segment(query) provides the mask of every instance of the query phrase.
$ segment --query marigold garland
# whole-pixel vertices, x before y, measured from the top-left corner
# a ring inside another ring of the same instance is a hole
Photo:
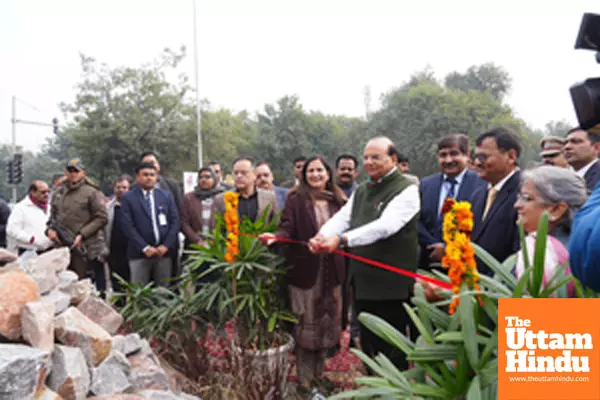
[[[476,269],[475,252],[471,240],[471,235],[473,228],[473,216],[470,203],[464,201],[460,202],[456,202],[453,198],[449,198],[443,203],[442,212],[444,214],[443,225],[443,238],[446,243],[445,255],[442,260],[442,266],[448,270],[448,274],[453,288],[453,294],[459,294],[462,284],[466,281],[469,287],[475,290],[479,290],[479,274]],[[449,307],[449,313],[454,314],[459,304],[460,300],[460,296],[455,296]]]
[[[224,218],[227,231],[227,251],[224,257],[226,262],[234,262],[236,255],[240,254],[239,245],[239,219],[238,210],[239,194],[235,192],[226,192],[224,195],[225,209]]]

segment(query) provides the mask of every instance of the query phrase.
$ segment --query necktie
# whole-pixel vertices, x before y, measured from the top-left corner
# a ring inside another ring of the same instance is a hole
[[[448,177],[445,181],[449,183],[449,189],[446,196],[446,199],[451,198],[455,198],[455,190],[457,182],[455,178]]]
[[[488,212],[496,197],[498,190],[493,187],[488,190],[488,194],[486,203],[482,219],[483,221],[486,217]]]
[[[448,191],[444,200],[440,206],[439,208],[438,215],[438,222],[437,220],[438,229],[441,230],[443,223],[443,219],[444,217],[441,212],[445,200],[449,198],[455,198],[456,196],[455,197],[456,184],[458,183],[456,179],[451,177],[447,177],[444,181],[444,183],[448,183]]]
[[[146,193],[145,191],[145,204],[148,211],[151,217],[152,224],[155,241],[156,244],[159,244],[160,240],[160,235],[158,227],[156,215],[152,206],[151,196],[151,192],[147,191]]]
[[[148,191],[146,192],[145,193],[145,203],[146,209],[148,212],[151,217],[153,215],[151,201],[150,196],[150,192]]]

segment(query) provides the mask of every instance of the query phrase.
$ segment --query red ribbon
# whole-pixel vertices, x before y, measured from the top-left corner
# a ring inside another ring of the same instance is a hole
[[[450,283],[437,279],[400,268],[396,267],[380,262],[356,255],[340,250],[335,249],[333,252],[346,257],[377,267],[414,279],[422,280],[440,287],[444,289],[452,290],[452,286]],[[301,241],[285,238],[275,237],[271,237],[271,239],[277,242],[294,244],[307,245],[309,243]],[[254,237],[258,237],[257,235],[253,235],[242,233],[240,234]]]

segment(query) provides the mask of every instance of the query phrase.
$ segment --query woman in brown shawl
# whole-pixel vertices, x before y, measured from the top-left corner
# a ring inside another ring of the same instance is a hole
[[[346,269],[344,258],[335,254],[313,255],[304,244],[289,244],[284,250],[286,262],[290,268],[288,275],[289,294],[293,311],[299,316],[299,322],[294,328],[294,338],[296,342],[296,367],[301,391],[310,391],[311,386],[321,387],[326,385],[323,378],[324,364],[328,350],[339,343],[342,329],[342,307]],[[292,239],[305,242],[314,236],[325,222],[342,207],[346,200],[344,193],[334,182],[331,168],[322,157],[313,157],[306,162],[302,172],[302,181],[288,195],[283,211],[279,230],[274,234],[261,235],[262,242],[270,245],[275,242],[274,237]]]

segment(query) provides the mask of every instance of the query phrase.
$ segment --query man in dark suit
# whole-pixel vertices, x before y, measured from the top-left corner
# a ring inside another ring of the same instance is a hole
[[[142,154],[141,163],[152,163],[155,167],[157,171],[157,177],[156,188],[170,192],[174,199],[176,204],[178,213],[181,213],[181,209],[183,198],[183,192],[180,185],[177,180],[165,177],[161,175],[161,167],[156,155],[157,154],[151,151],[147,151]],[[172,261],[172,277],[176,277],[179,276],[180,270],[180,259],[179,252],[181,241],[183,241],[183,235],[179,236],[178,233],[178,239],[176,242],[176,249],[170,254]]]
[[[451,134],[441,138],[437,145],[439,166],[442,172],[424,178],[420,184],[420,191],[422,202],[419,225],[419,242],[421,250],[420,257],[420,268],[429,268],[431,263],[439,263],[444,255],[445,247],[442,235],[442,224],[443,218],[441,214],[442,205],[446,199],[450,197],[460,201],[469,201],[472,194],[478,187],[485,187],[486,183],[475,172],[468,170],[467,165],[470,158],[468,136],[461,134]]]
[[[476,141],[475,162],[481,178],[487,182],[487,187],[481,187],[474,192],[471,198],[474,221],[474,229],[472,235],[472,240],[501,262],[519,250],[520,246],[520,238],[517,223],[517,212],[514,206],[518,196],[520,185],[520,173],[516,163],[521,151],[521,146],[518,137],[505,128],[496,128],[479,136]],[[480,273],[492,276],[492,271],[482,262],[478,259],[478,268]]]
[[[585,179],[589,194],[591,193],[600,179],[600,163],[597,158],[600,152],[600,134],[591,133],[579,128],[575,128],[567,133],[567,141],[564,150],[565,157],[569,163],[574,169],[576,173]]]
[[[121,227],[128,241],[127,254],[132,282],[146,284],[152,279],[158,285],[165,286],[172,273],[172,263],[171,254],[176,251],[180,222],[177,207],[174,199],[170,192],[156,188],[158,173],[153,163],[143,163],[136,169],[137,186],[121,198]]]

